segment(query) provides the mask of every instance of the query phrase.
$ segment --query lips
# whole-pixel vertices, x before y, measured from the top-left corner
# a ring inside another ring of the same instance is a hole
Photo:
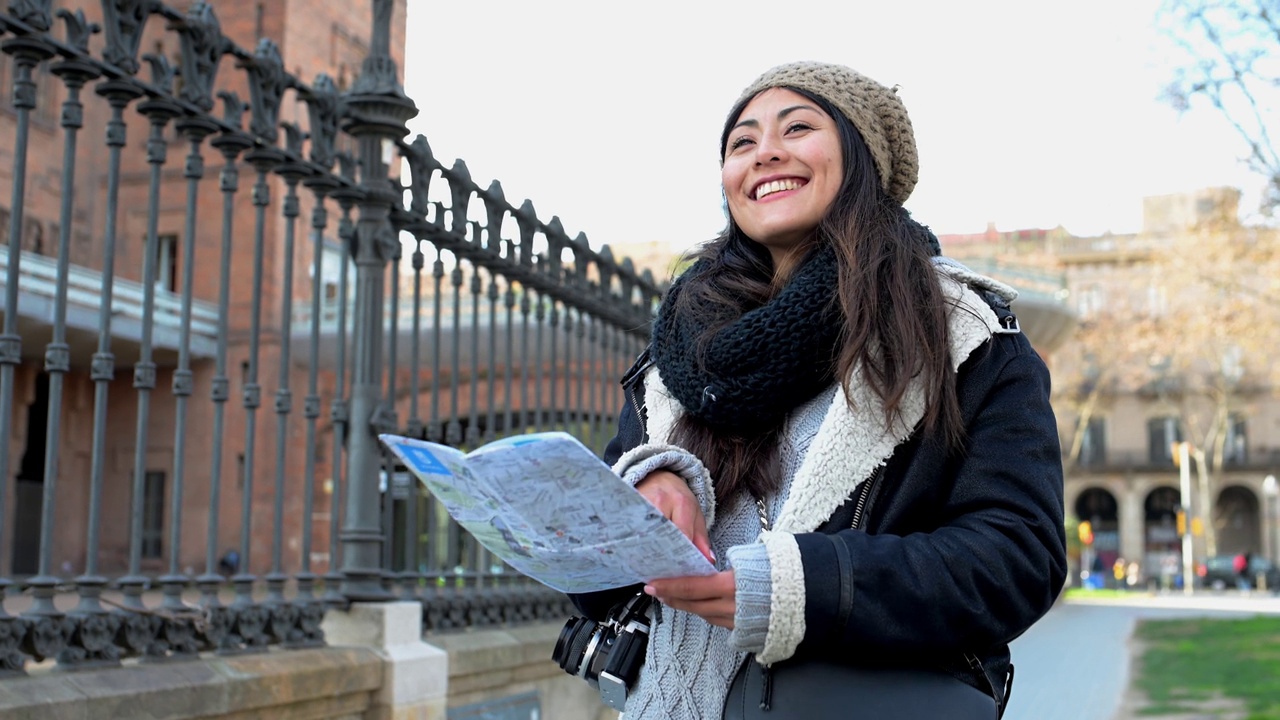
[[[797,189],[806,184],[806,181],[799,178],[789,177],[766,180],[758,184],[754,189],[752,193],[753,199],[757,201],[761,200],[770,195],[778,192]]]

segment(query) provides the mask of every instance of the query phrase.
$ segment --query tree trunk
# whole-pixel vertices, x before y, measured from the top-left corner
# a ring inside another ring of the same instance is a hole
[[[1082,406],[1076,422],[1071,446],[1067,457],[1064,463],[1064,474],[1075,469],[1082,449],[1083,439],[1087,430],[1101,392],[1101,383],[1096,381],[1088,394]]]

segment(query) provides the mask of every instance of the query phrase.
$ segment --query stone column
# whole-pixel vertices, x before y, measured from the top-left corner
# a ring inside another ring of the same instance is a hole
[[[1128,562],[1138,562],[1140,567],[1144,565],[1145,551],[1145,518],[1144,505],[1147,488],[1146,483],[1129,481],[1117,494],[1119,528],[1120,534],[1120,555]]]

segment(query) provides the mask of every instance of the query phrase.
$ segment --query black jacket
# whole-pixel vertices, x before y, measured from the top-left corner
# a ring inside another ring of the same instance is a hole
[[[1062,469],[1056,424],[1049,402],[1049,371],[1022,334],[995,334],[968,357],[958,370],[957,387],[966,436],[963,453],[949,453],[918,431],[896,449],[883,470],[862,486],[868,493],[859,529],[850,529],[858,498],[850,497],[816,533],[797,534],[806,584],[805,636],[794,657],[820,657],[879,665],[893,664],[942,668],[995,697],[1003,709],[1011,669],[1008,644],[1051,608],[1066,578]],[[604,460],[610,463],[645,440],[642,378],[649,361],[645,353],[623,380],[626,401],[616,437],[608,444]],[[571,597],[578,609],[597,620],[633,588]],[[848,552],[843,552],[819,533],[836,534]],[[1013,317],[1006,307],[994,306],[1002,320]]]

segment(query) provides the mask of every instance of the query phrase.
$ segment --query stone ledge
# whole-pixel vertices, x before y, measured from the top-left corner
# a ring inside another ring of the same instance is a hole
[[[564,622],[556,622],[508,628],[477,630],[455,633],[432,634],[424,637],[427,642],[446,651],[449,656],[449,673],[451,690],[456,679],[474,674],[509,672],[525,666],[543,667],[548,675],[563,672],[551,660],[551,654]]]
[[[0,681],[0,716],[8,720],[89,720],[134,717],[180,720],[208,718],[312,720],[322,718],[359,717],[368,709],[383,680],[383,661],[373,651],[362,648],[320,648],[305,650],[284,650],[252,655],[203,657],[191,661],[153,664],[131,663],[124,667],[70,672],[53,671]]]
[[[560,720],[608,720],[617,717],[617,713],[603,705],[596,690],[580,679],[564,673],[551,659],[551,654],[564,622],[426,635],[427,642],[448,652],[449,662],[448,707],[453,708],[497,700],[530,691],[538,693],[542,717]]]

